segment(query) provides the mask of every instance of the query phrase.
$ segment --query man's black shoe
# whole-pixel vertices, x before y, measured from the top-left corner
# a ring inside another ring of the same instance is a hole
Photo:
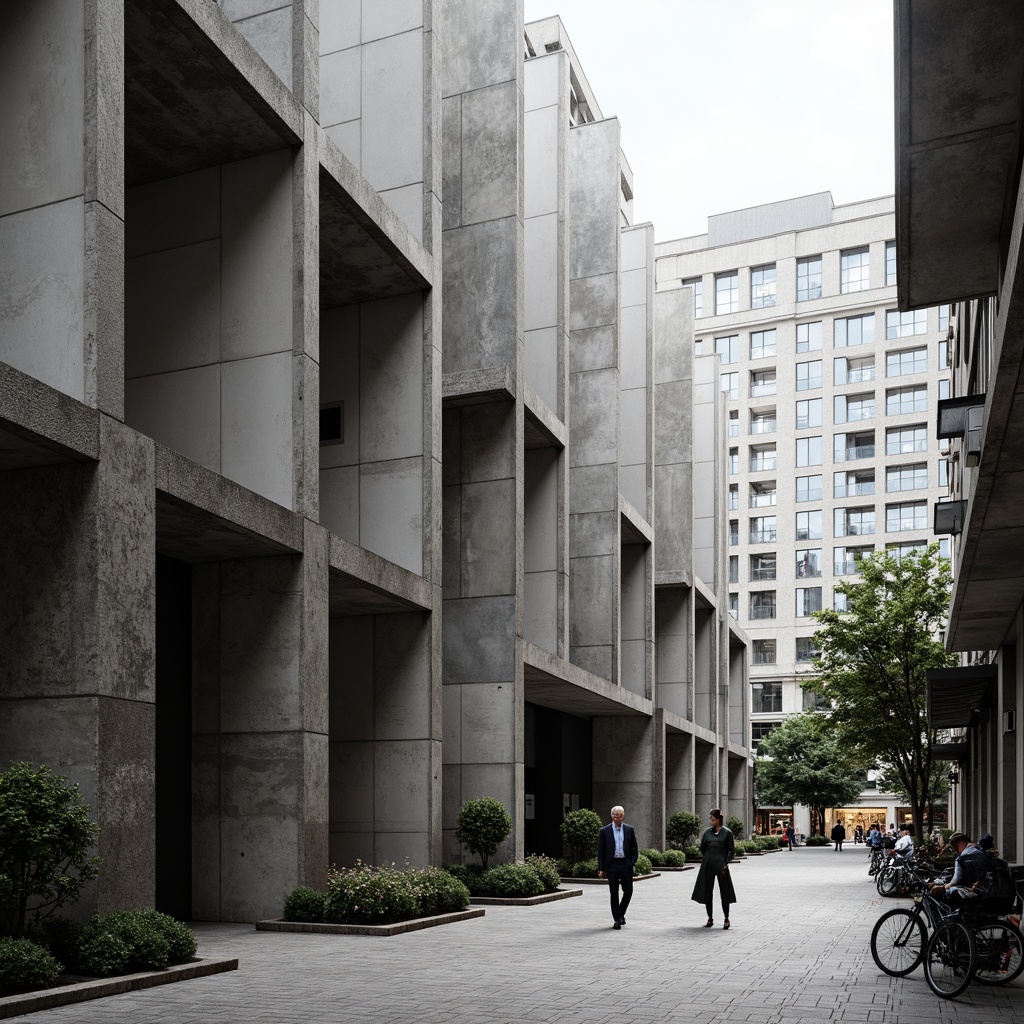
[[[618,930],[621,928],[621,924],[619,921],[615,921],[613,925],[613,929]]]

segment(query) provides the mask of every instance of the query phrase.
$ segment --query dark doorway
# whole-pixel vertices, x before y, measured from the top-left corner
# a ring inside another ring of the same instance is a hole
[[[155,734],[156,875],[155,896],[157,909],[183,920],[190,920],[192,912],[192,753],[191,746],[192,724],[192,571],[188,564],[166,556],[156,555],[156,711]]]

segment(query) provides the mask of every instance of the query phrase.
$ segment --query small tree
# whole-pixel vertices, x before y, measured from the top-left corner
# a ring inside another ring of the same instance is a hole
[[[684,849],[693,844],[699,831],[701,822],[699,817],[693,813],[685,811],[674,812],[669,818],[666,827],[666,836],[671,847],[677,849]]]
[[[582,808],[566,814],[561,825],[561,830],[564,840],[570,848],[573,861],[580,861],[596,855],[597,844],[602,824],[600,816],[592,809]]]
[[[482,865],[485,871],[488,865],[488,858],[495,853],[500,845],[510,834],[512,827],[512,819],[505,807],[498,799],[486,797],[465,802],[459,811],[455,833],[456,840],[469,851],[480,856]]]
[[[76,785],[69,785],[64,777],[53,774],[48,767],[18,762],[0,774],[0,932],[20,937],[24,935],[29,914],[37,921],[46,918],[61,906],[78,900],[85,883],[98,875],[98,858],[88,856],[98,831]]]

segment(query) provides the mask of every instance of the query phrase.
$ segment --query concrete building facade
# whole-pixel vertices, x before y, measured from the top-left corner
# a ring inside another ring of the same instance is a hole
[[[751,639],[752,747],[786,717],[813,706],[813,696],[804,690],[816,651],[814,611],[839,605],[835,584],[856,575],[858,561],[873,551],[922,547],[931,540],[930,507],[946,490],[946,466],[931,422],[937,401],[949,395],[948,308],[936,306],[910,314],[897,310],[894,202],[890,197],[835,207],[828,192],[709,217],[707,234],[656,245],[658,294],[685,290],[694,306],[696,351],[721,358],[721,387],[729,401],[729,609]],[[848,826],[884,817],[887,823],[903,819],[910,810],[869,782],[859,805],[842,811]],[[761,809],[761,828],[771,828],[791,809]],[[811,833],[810,811],[796,807],[796,830]]]
[[[559,823],[566,807],[626,804],[644,845],[662,845],[667,814],[717,804],[743,817],[750,804],[745,636],[726,610],[724,415],[715,361],[693,359],[692,321],[680,295],[655,295],[653,228],[631,223],[631,177],[615,119],[603,117],[559,20],[524,26],[520,0],[246,3],[201,0],[17,1],[0,13],[0,71],[7,100],[0,116],[0,564],[0,762],[41,761],[78,782],[99,823],[103,872],[81,910],[150,905],[193,919],[247,920],[279,913],[281,895],[296,884],[321,884],[329,862],[440,863],[462,855],[452,835],[459,806],[469,797],[498,796],[515,821],[503,857],[560,850]]]

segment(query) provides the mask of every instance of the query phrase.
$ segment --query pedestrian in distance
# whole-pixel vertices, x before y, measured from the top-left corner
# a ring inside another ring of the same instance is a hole
[[[625,915],[633,892],[633,872],[639,853],[639,848],[633,827],[624,822],[624,808],[618,804],[611,809],[612,822],[600,829],[598,845],[598,878],[608,878],[613,929],[618,930],[626,924]]]
[[[734,835],[725,825],[721,809],[715,808],[709,812],[710,825],[703,833],[699,847],[702,859],[691,898],[693,902],[704,903],[707,913],[707,921],[703,927],[708,928],[713,927],[713,906],[714,884],[717,877],[724,920],[723,927],[727,931],[730,927],[729,911],[731,905],[737,901],[728,865],[734,857]]]
[[[787,842],[789,851],[792,852],[795,844],[795,827],[791,824],[787,826],[785,831],[786,841]]]
[[[831,837],[834,843],[834,852],[842,852],[842,844],[846,837],[846,830],[843,824],[837,819],[831,831]]]

